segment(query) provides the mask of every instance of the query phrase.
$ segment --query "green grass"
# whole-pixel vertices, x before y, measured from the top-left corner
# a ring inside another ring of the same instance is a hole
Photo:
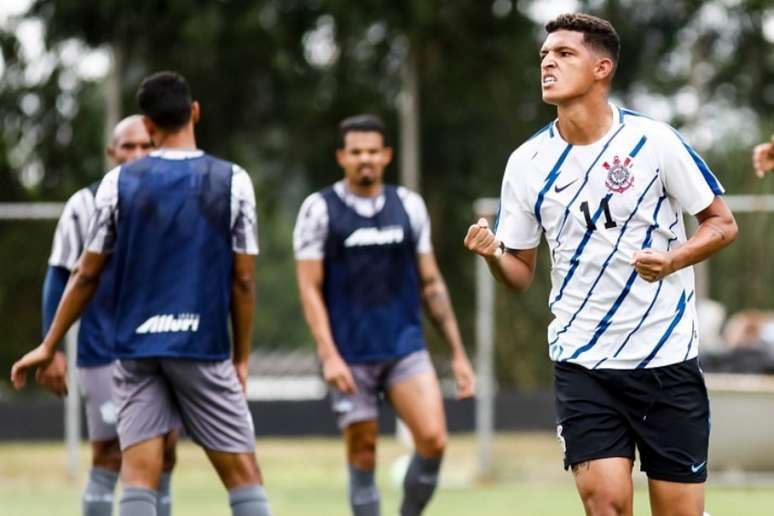
[[[543,516],[583,514],[570,474],[561,470],[559,446],[550,434],[502,434],[497,437],[494,450],[496,473],[493,479],[478,482],[474,478],[476,455],[475,442],[471,436],[453,436],[444,466],[442,484],[426,514],[430,516],[467,516],[474,515]],[[343,446],[338,439],[263,439],[258,441],[258,454],[275,516],[335,516],[348,514]],[[68,481],[65,474],[66,453],[62,443],[7,443],[0,445],[0,513],[4,516],[75,516],[80,514],[79,499],[84,474],[88,466],[88,448],[84,445],[80,451],[81,479]],[[183,442],[179,449],[178,467],[173,477],[173,514],[188,516],[204,516],[229,515],[226,496],[202,452],[189,442]],[[707,509],[714,516],[771,516],[774,505],[774,485],[759,487],[729,487],[711,482],[707,485]],[[383,515],[397,514],[400,492],[391,477],[394,461],[408,451],[391,437],[380,441],[378,481],[382,491]],[[647,495],[642,477],[636,475],[635,515],[649,515]]]

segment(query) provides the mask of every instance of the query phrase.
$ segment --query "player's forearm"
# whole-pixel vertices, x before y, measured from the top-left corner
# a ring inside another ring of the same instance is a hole
[[[64,267],[56,266],[49,266],[45,278],[42,291],[42,335],[45,336],[51,326],[58,306],[61,300],[70,275],[70,271]]]
[[[318,357],[323,360],[338,353],[332,334],[329,321],[328,312],[321,294],[318,289],[311,287],[302,288],[301,298],[305,319],[316,344]]]
[[[252,276],[247,277],[235,277],[232,282],[232,332],[234,341],[233,344],[233,361],[242,363],[247,361],[251,350],[251,339],[254,320],[256,301],[256,289],[255,282]]]
[[[518,254],[511,251],[506,251],[502,256],[498,257],[493,256],[484,258],[492,274],[496,280],[513,290],[519,292],[525,292],[531,284],[534,276],[534,269],[532,268],[520,258]]]
[[[670,252],[673,270],[678,270],[693,265],[706,259],[731,243],[736,239],[738,229],[733,216],[712,216],[702,221],[694,235],[682,246]]]
[[[69,279],[50,327],[44,338],[43,345],[50,350],[55,349],[58,342],[63,338],[70,327],[80,316],[96,291],[99,281],[99,274],[88,273],[76,267]]]
[[[426,311],[433,324],[442,336],[444,340],[450,348],[453,355],[465,353],[456,318],[446,286],[444,282],[440,277],[436,276],[426,283],[423,287],[422,292],[422,296]]]

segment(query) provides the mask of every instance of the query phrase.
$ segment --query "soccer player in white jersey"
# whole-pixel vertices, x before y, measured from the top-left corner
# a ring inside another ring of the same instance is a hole
[[[82,318],[78,340],[77,364],[80,388],[85,402],[86,423],[92,454],[92,465],[82,497],[82,515],[87,516],[109,516],[112,512],[114,491],[121,465],[121,455],[116,428],[115,410],[111,397],[112,388],[111,371],[114,358],[105,327],[113,315],[108,304],[96,300]],[[57,225],[43,289],[43,334],[47,333],[71,272],[82,252],[95,211],[95,196],[99,181],[78,191],[69,198]],[[106,152],[115,166],[146,156],[153,147],[140,115],[132,115],[123,119],[115,126]],[[175,460],[176,432],[171,432],[165,441],[164,471],[160,484],[157,511],[160,516],[169,515],[171,511],[170,476]],[[66,394],[66,359],[62,351],[57,351],[50,365],[39,370],[36,377],[39,383],[57,395]],[[103,284],[102,296],[110,296],[109,287]]]
[[[766,172],[770,172],[774,171],[774,137],[773,135],[770,141],[761,143],[755,146],[753,150],[753,165],[757,176],[763,178]]]
[[[618,35],[607,21],[584,14],[565,14],[546,24],[547,36],[540,51],[542,100],[557,107],[558,118],[515,150],[508,161],[503,181],[496,234],[483,218],[470,227],[464,241],[468,249],[484,257],[494,276],[513,290],[523,291],[530,285],[535,269],[537,247],[542,233],[547,242],[552,262],[549,306],[554,318],[548,329],[549,354],[554,363],[558,433],[564,452],[564,468],[572,468],[578,492],[588,515],[632,515],[632,470],[636,447],[647,478],[653,515],[699,516],[703,513],[709,429],[709,403],[697,357],[698,339],[692,266],[734,241],[738,227],[721,197],[722,188],[705,163],[672,127],[609,103],[608,96],[620,49]],[[700,226],[689,239],[683,227],[683,210],[695,216]]]
[[[423,200],[418,194],[383,182],[383,174],[393,155],[385,139],[385,128],[381,119],[372,115],[359,115],[345,119],[339,126],[339,146],[335,154],[345,179],[306,198],[300,210],[294,233],[294,246],[300,295],[306,319],[316,342],[325,380],[330,384],[332,403],[346,444],[349,473],[349,499],[354,516],[377,516],[380,512],[379,495],[374,480],[379,404],[385,396],[413,435],[416,450],[404,478],[404,491],[400,511],[401,516],[419,516],[434,493],[446,441],[446,425],[440,388],[424,342],[421,325],[421,303],[448,345],[459,398],[467,398],[474,393],[474,374],[467,358],[443,277],[438,269],[430,239],[430,222]]]

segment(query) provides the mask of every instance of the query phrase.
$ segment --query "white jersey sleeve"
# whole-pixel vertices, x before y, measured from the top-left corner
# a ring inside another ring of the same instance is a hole
[[[523,147],[513,152],[509,159],[505,170],[501,192],[500,205],[495,231],[497,238],[502,241],[507,248],[520,250],[536,248],[539,244],[542,231],[527,193],[526,181],[519,177],[520,172],[526,171],[527,167],[523,157]]]
[[[95,212],[95,204],[94,195],[89,188],[83,188],[72,195],[68,200],[58,221],[53,240],[51,253],[48,262],[52,266],[57,266],[72,270],[84,249],[91,221]]]
[[[674,199],[688,212],[693,215],[708,207],[712,203],[715,196],[724,193],[723,187],[703,160],[683,139],[675,130],[665,126],[665,130],[658,133],[661,140],[658,145],[662,179],[668,195]]]
[[[118,166],[107,173],[101,182],[95,196],[95,214],[91,222],[86,245],[86,249],[92,252],[102,254],[111,253],[114,249],[116,238],[116,226],[118,218],[118,178],[122,167]]]
[[[235,253],[250,254],[255,255],[259,254],[258,237],[258,228],[256,212],[256,201],[252,182],[248,173],[237,165],[233,165],[233,170],[231,190],[231,212],[232,248]]]
[[[431,233],[431,226],[428,212],[424,201],[419,194],[404,187],[398,187],[397,192],[409,217],[410,222],[416,243],[416,252],[419,254],[427,254],[432,252]]]
[[[297,260],[322,260],[324,256],[324,247],[328,231],[328,214],[327,205],[322,195],[317,192],[308,196],[303,203],[298,214],[293,234],[294,255]]]

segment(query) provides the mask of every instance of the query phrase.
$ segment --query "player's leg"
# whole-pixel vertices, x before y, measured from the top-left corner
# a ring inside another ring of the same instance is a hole
[[[380,497],[378,489],[375,483],[375,467],[376,445],[378,437],[378,421],[373,419],[350,423],[344,428],[343,432],[346,448],[349,478],[349,487],[348,491],[351,509],[354,516],[378,516],[380,512]]]
[[[696,359],[682,363],[648,370],[647,375],[654,386],[652,400],[648,407],[646,417],[639,417],[635,423],[642,467],[649,477],[649,491],[653,516],[701,516],[704,511],[704,483],[706,479],[709,436],[709,402],[703,378]]]
[[[157,516],[170,516],[172,504],[171,491],[171,479],[172,471],[176,463],[177,431],[172,431],[165,435],[164,440],[163,465],[158,490]]]
[[[82,515],[87,516],[110,516],[113,511],[113,501],[115,486],[117,482],[121,465],[121,453],[116,430],[116,411],[111,397],[112,387],[111,364],[100,366],[79,368],[79,385],[83,396],[86,415],[86,425],[92,453],[92,464],[82,496]]]
[[[650,498],[651,512],[653,516],[702,516],[704,512],[704,483],[680,483],[649,479],[648,485]]]
[[[255,456],[255,437],[253,424],[245,396],[231,361],[207,361],[172,359],[165,359],[161,361],[165,376],[171,385],[187,430],[192,439],[204,448],[211,462],[228,492],[232,516],[269,516],[270,512],[268,501],[263,485],[263,481]]]
[[[631,516],[633,512],[633,491],[631,475],[633,459],[614,457],[580,462],[571,466],[577,489],[587,516]]]
[[[399,416],[411,432],[416,450],[411,460],[404,479],[404,491],[400,512],[402,516],[420,515],[436,490],[441,463],[447,440],[447,430],[440,386],[426,350],[403,357],[389,372],[387,392],[391,403]]]
[[[593,371],[574,364],[556,362],[554,369],[557,420],[557,435],[564,454],[564,468],[572,470],[577,490],[587,515],[631,515],[633,508],[633,495],[631,472],[634,457],[635,437],[616,392],[617,372],[603,370]]]
[[[164,461],[165,435],[181,426],[178,411],[157,361],[153,359],[116,361],[113,368],[113,397],[117,410],[117,428],[122,450],[121,474],[123,489],[120,505],[120,516],[157,516],[158,489]]]

